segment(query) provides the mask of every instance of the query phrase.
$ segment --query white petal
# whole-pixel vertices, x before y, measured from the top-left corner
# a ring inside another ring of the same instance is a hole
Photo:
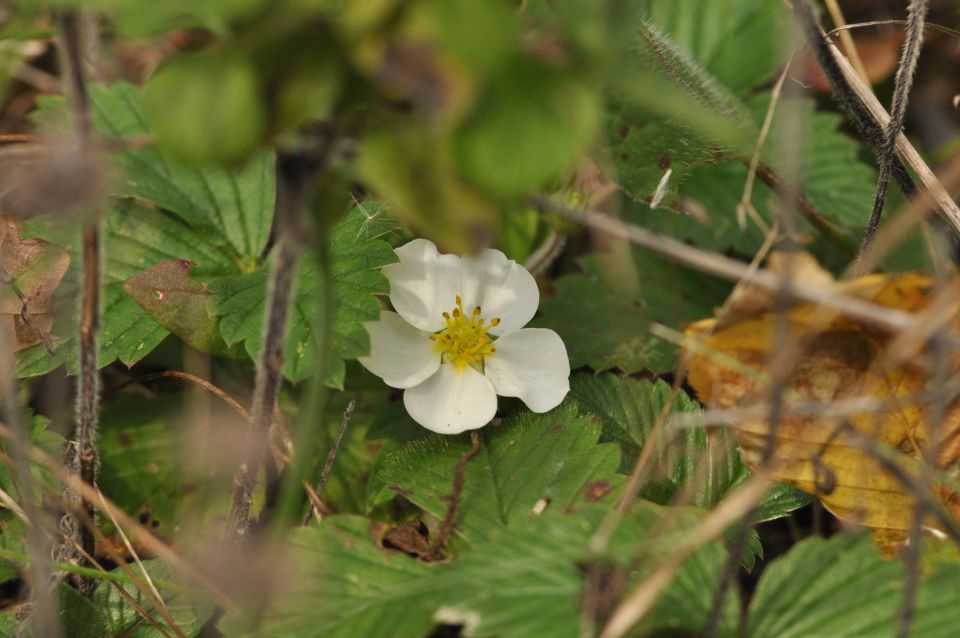
[[[566,349],[559,335],[552,330],[542,329],[524,329],[504,335],[495,341],[496,353],[485,358],[485,375],[489,378],[498,394],[503,396],[518,397],[534,412],[545,412],[559,405],[569,390],[570,367]]]
[[[454,255],[440,255],[434,243],[424,239],[416,239],[395,250],[400,262],[383,267],[382,273],[389,279],[391,288],[389,296],[394,308],[405,320],[418,329],[428,332],[436,332],[444,327],[442,313],[451,311],[455,305],[456,296],[460,293],[460,258]]]
[[[436,373],[421,384],[406,390],[404,394],[404,403],[410,416],[422,426],[435,432],[443,434],[455,434],[482,427],[492,420],[496,412],[497,403],[496,394],[489,380],[470,366],[458,371],[453,364],[443,364]]]
[[[441,358],[428,334],[418,330],[409,324],[398,314],[388,311],[381,311],[380,320],[363,324],[370,335],[371,349],[369,356],[359,358],[360,363],[373,373],[382,378],[387,385],[397,388],[406,388],[419,384],[435,373],[441,362]]]
[[[500,250],[487,249],[480,256],[463,258],[461,266],[461,287],[465,310],[469,312],[477,305],[481,306],[483,318],[489,320],[495,317],[500,318],[500,324],[489,331],[495,335],[506,334],[520,329],[533,318],[539,303],[539,292],[535,279],[524,267],[507,258]]]

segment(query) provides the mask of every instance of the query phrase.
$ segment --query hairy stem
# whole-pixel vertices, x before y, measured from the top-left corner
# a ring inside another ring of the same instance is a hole
[[[76,413],[76,440],[71,469],[88,485],[95,486],[98,468],[97,429],[99,413],[99,377],[97,367],[97,346],[100,323],[100,225],[95,216],[83,226],[82,238],[81,318],[79,332],[79,370]],[[57,14],[57,25],[61,40],[61,55],[66,93],[73,117],[78,143],[82,152],[92,148],[92,128],[87,87],[82,68],[81,53],[81,37],[82,19],[77,13],[67,11]],[[82,552],[77,552],[67,542],[62,548],[66,562],[73,562],[82,566],[91,566],[84,554],[91,557],[95,551],[95,536],[71,514],[68,510],[61,523],[62,531],[76,541]],[[68,503],[80,504],[92,521],[95,513],[92,501],[84,502],[69,489],[64,495]],[[89,578],[80,578],[77,585],[82,594],[91,596],[97,582]]]
[[[269,431],[282,378],[284,340],[293,292],[297,258],[300,252],[296,240],[282,231],[276,247],[270,282],[267,305],[264,336],[256,369],[247,457],[235,475],[232,502],[226,529],[226,538],[238,544],[245,544],[250,530],[250,513],[259,471],[269,448]],[[278,215],[284,215],[283,206],[278,206]]]
[[[885,202],[894,159],[896,155],[896,140],[903,128],[907,102],[922,44],[924,27],[928,4],[927,0],[911,0],[909,5],[906,38],[895,80],[895,86],[890,115],[879,157],[879,170],[877,186],[871,213],[864,237],[861,252],[868,250],[879,226],[880,219]]]
[[[807,0],[795,0],[793,4],[795,14],[800,22],[807,40],[816,55],[818,63],[831,86],[834,95],[866,141],[879,156],[885,142],[884,130],[874,119],[844,75],[831,50],[829,41],[820,26]],[[904,196],[910,198],[916,191],[916,186],[903,163],[898,157],[894,156],[891,165],[891,174]]]

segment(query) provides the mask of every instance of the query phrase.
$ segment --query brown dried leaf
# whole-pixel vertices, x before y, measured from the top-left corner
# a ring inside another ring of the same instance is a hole
[[[809,304],[795,306],[786,313],[789,337],[778,332],[778,316],[772,309],[769,296],[749,289],[732,300],[724,320],[706,319],[689,326],[686,335],[698,344],[691,356],[688,379],[701,401],[713,408],[744,408],[770,401],[769,375],[786,374],[785,413],[774,433],[773,478],[819,497],[824,506],[840,518],[872,528],[875,541],[888,553],[901,544],[912,524],[914,500],[909,490],[864,449],[864,436],[899,453],[900,464],[910,475],[917,476],[929,438],[927,389],[930,373],[923,365],[923,357],[893,360],[888,348],[896,336],[846,316]],[[828,287],[835,292],[915,314],[933,306],[934,281],[922,275],[872,275],[846,282],[834,282],[808,255],[793,259],[794,275],[806,283]],[[736,437],[751,470],[761,464],[770,431],[769,419],[751,414],[733,424]],[[953,467],[958,459],[956,440],[960,424],[960,407],[951,406],[938,443],[939,468]],[[877,404],[843,415],[830,411],[839,401],[875,399]],[[957,514],[959,496],[944,486],[933,486],[938,502]],[[818,402],[822,407],[815,416],[799,416],[790,412],[800,402]],[[789,371],[769,370],[773,361],[789,361]],[[797,344],[792,358],[781,356],[788,344]],[[771,271],[783,269],[782,257],[773,260]],[[958,307],[954,297],[947,311],[955,318]],[[948,287],[957,288],[960,284],[953,280]]]
[[[46,340],[53,323],[53,294],[69,267],[70,257],[64,250],[41,239],[20,239],[19,226],[5,215],[0,214],[0,330],[4,333],[5,341],[13,345],[14,351],[26,348]]]

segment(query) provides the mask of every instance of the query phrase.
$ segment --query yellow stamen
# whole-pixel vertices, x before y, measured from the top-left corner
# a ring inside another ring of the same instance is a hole
[[[444,328],[429,337],[436,343],[435,349],[441,354],[443,363],[452,363],[459,371],[465,369],[468,365],[482,371],[484,359],[497,351],[492,345],[494,338],[486,333],[493,327],[499,325],[500,319],[495,317],[488,322],[482,318],[482,310],[480,306],[475,307],[469,317],[464,311],[461,297],[456,295],[456,305],[451,312],[443,312]]]

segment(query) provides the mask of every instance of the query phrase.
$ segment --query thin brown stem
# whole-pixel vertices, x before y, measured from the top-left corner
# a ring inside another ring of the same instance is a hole
[[[238,544],[246,544],[251,522],[250,516],[254,492],[258,481],[258,474],[264,462],[269,445],[269,431],[282,379],[283,350],[289,312],[293,294],[297,258],[300,252],[294,240],[285,234],[279,239],[274,259],[268,297],[263,344],[258,358],[251,411],[251,427],[247,457],[235,475],[232,502],[226,529],[226,539]]]
[[[340,426],[329,451],[316,486],[314,492],[318,500],[322,498],[322,494],[327,480],[337,454],[341,446],[345,433],[353,414],[356,404],[356,399],[351,399],[344,411]],[[316,515],[319,521],[320,513],[312,504],[309,510],[305,517],[303,524],[305,525],[309,524],[311,517]]]
[[[429,550],[431,560],[443,559],[445,547],[452,533],[463,490],[466,466],[481,450],[481,440],[478,430],[472,430],[470,434],[472,446],[459,461],[455,469],[451,493],[449,497],[447,510],[439,528],[436,537]]]
[[[816,208],[806,195],[800,189],[789,189],[775,170],[767,164],[761,162],[756,165],[756,175],[772,190],[785,200],[789,199],[796,203],[801,214],[806,220],[839,248],[849,255],[854,255],[857,249],[855,243],[846,235],[845,231],[832,222]]]
[[[196,375],[187,372],[174,370],[167,370],[138,377],[131,379],[111,388],[108,393],[115,392],[133,383],[140,383],[163,378],[176,378],[196,384],[205,389],[225,402],[232,408],[248,423],[251,419],[250,414],[239,402],[222,389],[210,382]]]
[[[694,269],[733,281],[741,281],[774,291],[780,289],[782,277],[764,270],[753,270],[748,265],[720,254],[709,252],[591,209],[571,208],[545,197],[533,197],[531,203],[541,210],[551,212],[585,225],[611,237],[624,239],[644,249]],[[795,281],[785,293],[793,299],[814,303],[875,326],[896,332],[912,328],[916,319],[908,313],[876,305],[847,295],[839,294],[825,287],[812,286],[802,281]]]

